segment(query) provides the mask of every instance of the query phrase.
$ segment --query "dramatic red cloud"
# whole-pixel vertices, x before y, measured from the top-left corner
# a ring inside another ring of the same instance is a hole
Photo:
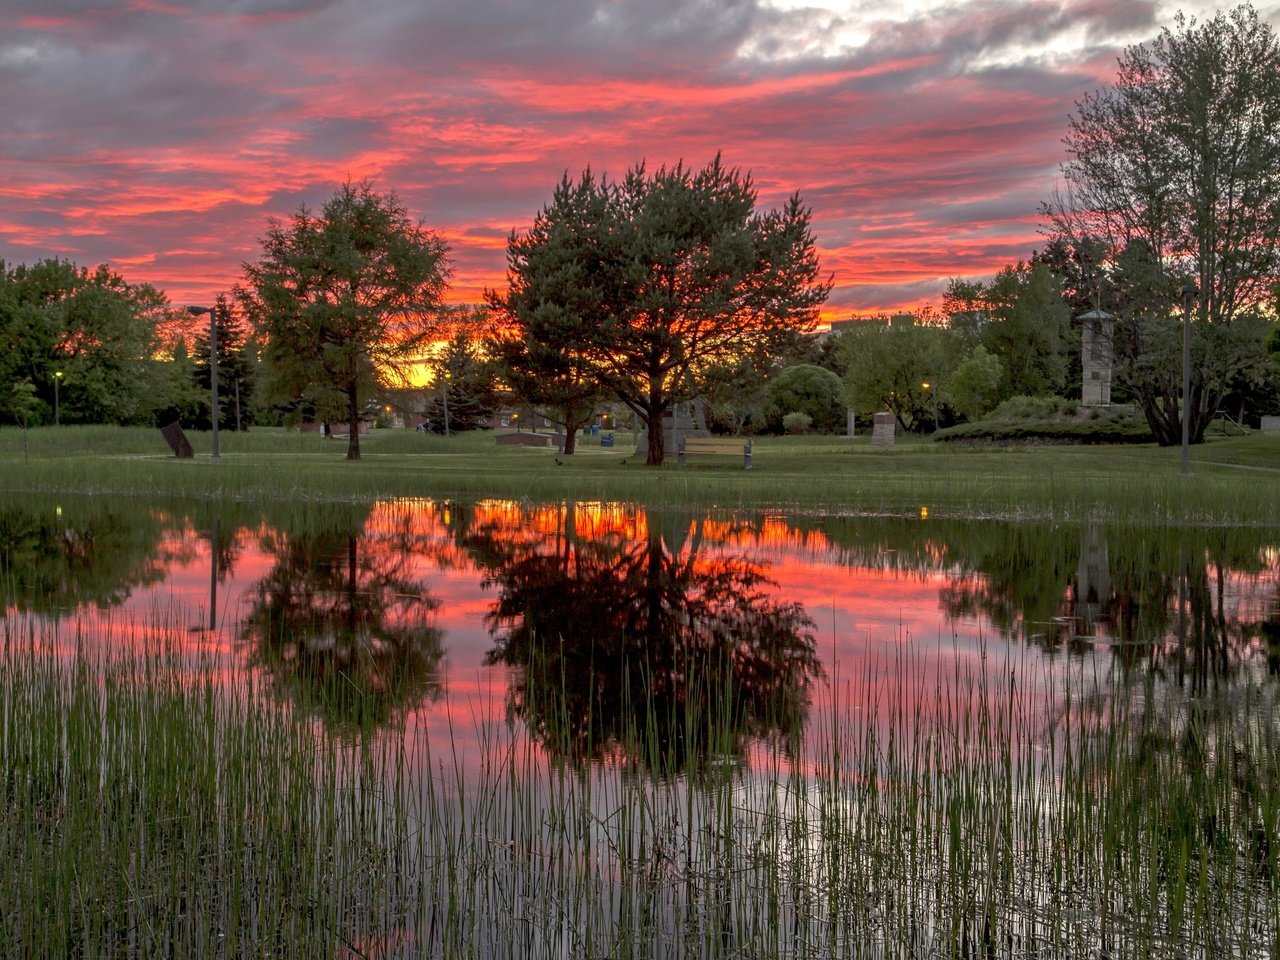
[[[243,263],[255,259],[268,218],[319,205],[346,179],[371,179],[449,240],[456,269],[451,300],[470,303],[504,282],[506,236],[527,226],[563,174],[592,170],[618,177],[636,163],[702,165],[720,151],[727,163],[752,172],[765,208],[798,191],[811,207],[824,265],[836,279],[826,318],[900,309],[936,300],[951,276],[984,276],[1030,254],[1040,241],[1038,207],[1054,190],[1066,122],[1076,100],[1109,80],[1122,44],[1150,37],[1172,14],[1149,0],[1044,0],[1013,6],[992,0],[859,7],[769,0],[600,4],[594,0],[551,0],[526,6],[483,0],[425,5],[400,0],[353,8],[314,0],[256,0],[238,12],[157,0],[13,0],[0,45],[0,97],[6,105],[5,135],[0,140],[0,260],[23,263],[57,255],[87,265],[108,261],[131,280],[151,282],[177,303],[207,303],[238,281]]]

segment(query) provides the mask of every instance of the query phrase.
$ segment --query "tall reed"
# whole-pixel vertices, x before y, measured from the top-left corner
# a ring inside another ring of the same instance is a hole
[[[1264,957],[1280,955],[1277,818],[1280,807],[1280,738],[1274,681],[1244,672],[1214,693],[1189,697],[1171,683],[1127,685],[1074,670],[1041,675],[1010,659],[943,681],[906,656],[869,658],[863,675],[831,678],[832,709],[816,712],[802,738],[795,729],[744,746],[732,721],[734,692],[717,664],[693,662],[682,716],[645,714],[586,759],[546,752],[500,704],[477,703],[475,715],[451,720],[477,726],[481,756],[462,753],[469,736],[433,740],[411,723],[386,735],[334,742],[262,697],[253,677],[211,663],[195,672],[170,649],[143,656],[56,656],[52,627],[6,619],[0,693],[4,817],[0,819],[0,955],[8,957],[594,957],[598,958],[1063,957]],[[704,726],[675,768],[665,759],[670,732],[687,724]],[[554,734],[556,703],[539,705],[544,730]]]

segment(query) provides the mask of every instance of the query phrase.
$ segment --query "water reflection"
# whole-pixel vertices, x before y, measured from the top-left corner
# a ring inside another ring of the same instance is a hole
[[[260,546],[273,560],[273,567],[250,588],[251,603],[240,628],[241,637],[253,644],[249,664],[263,668],[278,695],[287,697],[305,713],[316,716],[331,730],[344,731],[380,726],[441,693],[440,665],[443,654],[442,634],[433,621],[440,603],[414,571],[413,553],[385,541],[363,537],[366,516],[350,512],[322,530],[289,535],[266,529],[260,537]]]
[[[1200,686],[1231,673],[1267,642],[1267,624],[1274,606],[1280,569],[1276,531],[1250,528],[1121,527],[1097,524],[977,523],[856,519],[822,521],[821,528],[846,563],[862,566],[884,565],[906,574],[939,571],[946,573],[937,595],[944,615],[953,624],[978,621],[1008,639],[1026,642],[1052,657],[1064,654],[1080,657],[1105,649],[1123,670],[1153,673]]]
[[[391,723],[441,700],[447,649],[453,695],[495,696],[555,754],[572,759],[613,756],[641,719],[662,718],[658,742],[675,764],[720,752],[738,754],[753,737],[786,735],[804,722],[808,702],[827,705],[815,622],[830,630],[829,667],[856,677],[869,639],[883,646],[901,638],[939,638],[932,655],[940,664],[944,645],[976,661],[993,640],[1025,649],[1049,664],[1092,659],[1134,685],[1150,677],[1200,694],[1260,663],[1273,676],[1280,671],[1280,544],[1274,531],[1242,528],[1169,528],[745,514],[649,513],[629,505],[405,502],[348,508],[35,498],[0,504],[0,592],[6,619],[18,613],[52,619],[123,608],[144,619],[160,604],[201,644],[226,647],[270,680],[269,688],[334,730]],[[683,719],[693,704],[710,704],[726,737],[715,744]],[[127,643],[105,623],[90,642]]]
[[[163,581],[167,571],[157,551],[164,524],[162,519],[148,514],[127,514],[116,511],[64,509],[58,501],[46,500],[0,506],[0,600],[4,609],[53,615],[72,610],[78,603],[103,608],[120,605],[137,588]]]
[[[707,943],[702,955],[814,952],[836,956],[1119,955],[1274,955],[1277,932],[1280,611],[1280,545],[1276,531],[948,522],[944,520],[649,512],[632,505],[404,502],[345,508],[80,501],[62,505],[37,499],[0,507],[0,579],[7,655],[29,641],[71,657],[87,646],[121,650],[149,625],[181,646],[180,671],[212,650],[221,659],[212,683],[268,693],[329,735],[300,738],[327,774],[301,805],[286,805],[287,835],[318,851],[309,887],[283,867],[287,903],[325,904],[320,937],[391,955],[618,956],[620,943],[652,957]],[[235,884],[273,862],[270,843],[233,845],[220,861],[232,883],[201,884],[235,916],[198,929],[202,939],[255,915],[256,883]],[[87,731],[87,771],[102,771],[100,710],[26,710],[17,670],[13,715],[69,717]],[[52,837],[61,811],[84,811],[60,796],[27,806]],[[19,772],[0,785],[10,797],[28,789],[22,738],[9,737]],[[17,832],[20,877],[52,847],[29,843]],[[207,836],[237,842],[249,803]],[[634,765],[661,772],[722,770],[726,776],[631,776]],[[204,918],[179,889],[173,916]],[[247,701],[249,737],[260,733],[257,704]],[[143,721],[124,738],[166,736]],[[131,913],[117,926],[125,937],[142,928]],[[160,851],[177,818],[159,818]],[[207,779],[219,810],[225,781]]]
[[[492,520],[478,524],[462,538],[499,594],[486,618],[496,643],[486,660],[516,668],[509,703],[537,738],[554,754],[574,760],[628,757],[676,771],[709,758],[740,755],[749,738],[796,735],[804,721],[810,683],[822,673],[814,648],[813,623],[799,603],[782,600],[761,565],[739,555],[702,555],[703,521],[690,515],[667,516],[666,533],[635,515],[624,526],[582,535],[578,530],[576,506],[569,504],[550,531],[531,531]]]

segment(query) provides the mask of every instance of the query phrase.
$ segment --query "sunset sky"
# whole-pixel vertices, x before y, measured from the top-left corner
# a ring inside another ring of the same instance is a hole
[[[469,303],[504,280],[506,236],[527,226],[565,171],[620,175],[634,163],[703,165],[720,150],[728,164],[753,172],[763,206],[774,206],[797,189],[811,207],[825,269],[835,275],[828,320],[935,300],[952,276],[986,277],[1040,245],[1038,208],[1058,184],[1066,120],[1080,96],[1110,82],[1121,47],[1150,38],[1180,10],[1200,16],[1235,4],[1133,0],[848,0],[22,0],[0,0],[0,258],[13,265],[56,256],[87,266],[107,261],[128,280],[153,282],[177,304],[205,303],[238,280],[243,261],[256,259],[268,216],[286,217],[304,203],[316,208],[348,177],[397,192],[410,212],[449,238],[456,272],[450,299]],[[1280,23],[1280,2],[1255,4],[1270,23]]]

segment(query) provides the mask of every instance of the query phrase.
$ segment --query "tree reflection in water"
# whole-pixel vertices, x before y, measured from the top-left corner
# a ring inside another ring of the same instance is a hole
[[[1029,524],[991,525],[988,531],[971,532],[935,525],[930,542],[955,573],[939,593],[943,609],[950,619],[985,618],[1004,635],[1026,640],[1053,656],[1063,651],[1081,657],[1104,645],[1124,672],[1137,677],[1149,673],[1202,690],[1215,679],[1229,676],[1250,658],[1254,642],[1269,643],[1264,612],[1239,603],[1240,596],[1278,581],[1273,531],[1250,528],[1126,528],[1089,524],[1079,528]]]
[[[279,692],[336,733],[368,730],[396,720],[425,700],[440,696],[441,632],[433,625],[438,602],[410,572],[413,555],[397,543],[382,543],[360,537],[362,523],[356,521],[345,528],[290,535],[269,533],[264,546],[275,558],[274,568],[253,589],[253,605],[242,626],[242,636],[255,645],[252,662],[266,670]]]
[[[174,523],[143,507],[124,502],[105,504],[95,499],[28,496],[14,502],[6,497],[0,504],[0,609],[63,616],[82,604],[104,608],[119,606],[136,590],[162,581],[168,573],[157,551],[163,535]]]
[[[486,572],[485,586],[500,590],[487,619],[496,644],[486,659],[518,669],[510,694],[511,708],[554,755],[577,762],[595,758],[638,762],[658,773],[676,773],[718,758],[739,757],[752,737],[779,736],[793,745],[807,714],[809,686],[822,672],[814,651],[813,625],[800,604],[781,600],[760,566],[741,557],[700,557],[701,521],[688,545],[681,543],[692,522],[674,521],[667,537],[634,515],[631,529],[614,529],[585,538],[576,532],[577,507],[565,506],[553,534],[530,534],[490,524],[468,533],[464,542]]]

